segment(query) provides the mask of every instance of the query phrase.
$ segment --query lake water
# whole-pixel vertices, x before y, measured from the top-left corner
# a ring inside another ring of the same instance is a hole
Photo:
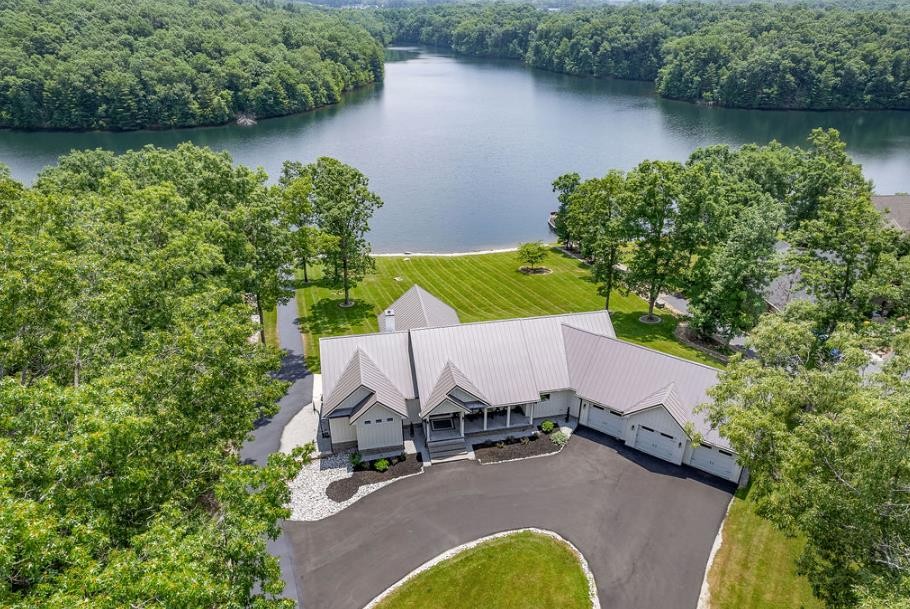
[[[426,49],[396,49],[389,52],[385,83],[351,93],[342,104],[307,114],[266,120],[251,128],[232,126],[159,132],[99,133],[22,132],[0,131],[0,163],[8,165],[16,178],[29,183],[40,169],[71,149],[100,147],[121,151],[149,144],[172,147],[185,140],[229,152],[237,162],[262,167],[275,179],[284,160],[310,161],[321,155],[333,156],[362,170],[386,205],[375,215],[370,236],[375,252],[416,251],[457,251],[511,246],[524,240],[547,239],[546,214],[557,206],[549,182],[562,173],[575,170],[587,177],[604,174],[609,168],[630,169],[645,158],[683,160],[696,147],[716,143],[741,144],[776,139],[786,144],[802,144],[812,127],[836,127],[848,143],[849,150],[881,193],[910,192],[910,112],[777,112],[717,109],[659,99],[649,83],[583,79],[528,69],[516,62],[459,58]]]

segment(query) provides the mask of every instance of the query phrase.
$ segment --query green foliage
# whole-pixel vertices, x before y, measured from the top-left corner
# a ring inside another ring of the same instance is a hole
[[[546,434],[550,434],[555,428],[556,430],[556,425],[553,421],[548,419],[544,421],[540,424],[540,428],[542,432]]]
[[[559,447],[565,446],[568,442],[569,436],[560,430],[557,430],[548,436],[550,440],[554,444]]]
[[[735,358],[711,393],[715,402],[706,408],[710,419],[731,442],[743,464],[752,471],[753,491],[759,512],[787,532],[803,535],[807,541],[800,563],[817,593],[830,607],[890,606],[908,590],[910,571],[907,550],[910,545],[907,490],[910,479],[910,334],[888,335],[889,346],[840,329],[829,335],[819,333],[801,310],[765,317],[752,335],[758,359]],[[868,347],[891,346],[894,354],[878,373],[870,372]]]
[[[531,270],[536,270],[547,255],[547,249],[540,240],[535,242],[529,242],[520,244],[516,253],[516,257],[519,262],[527,267]]]
[[[270,376],[279,365],[278,351],[247,340],[255,330],[249,296],[253,291],[278,293],[274,277],[288,260],[272,259],[285,236],[280,219],[263,209],[280,208],[278,192],[265,185],[265,174],[234,166],[228,156],[185,144],[172,151],[149,148],[119,156],[100,151],[73,153],[43,173],[33,188],[16,185],[0,174],[0,327],[0,539],[0,605],[14,607],[283,607],[275,596],[282,588],[277,562],[266,550],[266,541],[279,535],[278,520],[287,517],[288,483],[314,449],[310,445],[290,455],[273,455],[265,468],[242,464],[237,452],[259,417],[273,415],[285,385]],[[271,225],[259,232],[255,218],[265,218]]]
[[[910,36],[910,12],[887,3],[826,3],[825,7],[798,3],[731,3],[675,2],[671,3],[629,3],[551,12],[520,4],[459,4],[378,11],[378,17],[390,27],[397,40],[447,47],[463,54],[523,59],[529,66],[572,75],[655,81],[661,96],[733,107],[829,109],[839,108],[910,109],[910,54],[905,43]]]
[[[354,469],[358,469],[364,463],[364,459],[359,451],[355,451],[350,453],[348,459],[350,464]]]
[[[319,233],[308,232],[304,227],[304,239],[313,240],[313,245],[300,246],[304,249],[317,247],[325,267],[331,270],[327,276],[332,285],[344,289],[344,306],[351,306],[350,289],[376,268],[370,246],[364,237],[369,230],[369,221],[376,210],[384,204],[377,194],[369,190],[369,179],[358,170],[330,157],[321,157],[314,163],[305,166],[298,163],[285,163],[281,180],[286,192],[296,190],[306,199],[309,211],[295,214],[295,221],[314,221]],[[304,207],[302,203],[294,207],[299,210]]]
[[[381,45],[364,29],[336,14],[293,3],[281,4],[219,0],[144,0],[112,3],[101,0],[25,0],[0,4],[0,127],[74,129],[115,129],[168,128],[225,123],[239,116],[266,117],[284,115],[338,102],[345,90],[383,79],[383,53]]]
[[[373,464],[373,468],[378,472],[382,473],[388,470],[390,466],[390,460],[383,458],[376,460]]]

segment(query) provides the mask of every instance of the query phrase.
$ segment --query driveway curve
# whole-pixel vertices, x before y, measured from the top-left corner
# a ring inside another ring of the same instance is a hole
[[[688,467],[676,467],[633,450],[596,432],[579,428],[567,447],[556,456],[492,465],[468,461],[432,466],[422,475],[392,483],[331,517],[317,522],[286,522],[283,527],[291,542],[302,604],[308,609],[359,609],[409,572],[448,549],[500,531],[530,527],[552,530],[564,537],[584,554],[595,576],[603,609],[695,609],[709,553],[734,487]]]

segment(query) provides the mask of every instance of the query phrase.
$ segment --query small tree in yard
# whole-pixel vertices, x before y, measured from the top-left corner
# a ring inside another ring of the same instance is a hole
[[[540,241],[535,242],[530,242],[521,244],[518,249],[517,254],[518,261],[531,271],[537,270],[545,258],[547,253],[547,249]]]

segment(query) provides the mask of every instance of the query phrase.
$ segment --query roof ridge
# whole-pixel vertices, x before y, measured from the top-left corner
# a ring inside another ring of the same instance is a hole
[[[692,360],[687,359],[677,355],[668,353],[620,338],[608,336],[566,324],[562,325],[576,331],[610,340],[611,341],[626,345],[659,355],[677,360],[685,363],[694,365],[716,372],[720,372],[721,370],[712,366]]]
[[[457,327],[473,326],[487,324],[509,322],[519,322],[529,320],[546,319],[569,316],[595,315],[605,313],[609,314],[609,312],[604,310],[598,310],[594,311],[588,311],[570,312],[524,317],[519,317],[485,320],[481,320],[470,322],[465,322],[443,326],[436,326],[413,328],[407,332],[414,332],[430,330],[434,330]],[[598,336],[607,336],[594,333],[592,333]]]

